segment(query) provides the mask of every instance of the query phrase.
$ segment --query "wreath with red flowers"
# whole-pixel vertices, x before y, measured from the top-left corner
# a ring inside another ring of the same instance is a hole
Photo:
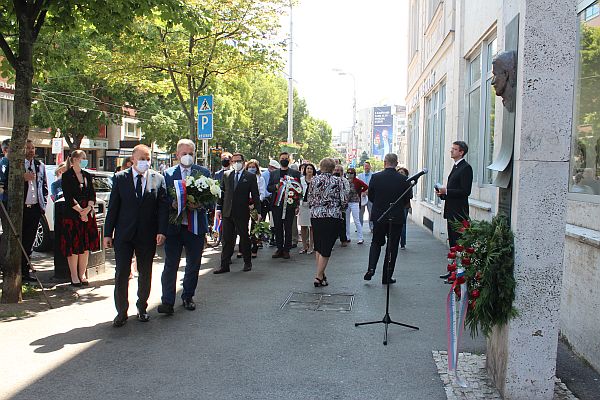
[[[474,220],[468,221],[462,221],[455,224],[455,228],[461,235],[457,245],[451,248],[448,257],[448,270],[451,274],[450,280],[456,277],[456,270],[461,267],[465,269],[464,279],[467,284],[469,296],[469,310],[466,316],[465,324],[470,330],[472,337],[476,336],[480,330],[488,338],[494,326],[504,324],[517,315],[517,310],[513,307],[516,283],[513,273],[514,269],[514,238],[505,216],[495,216],[491,222]]]

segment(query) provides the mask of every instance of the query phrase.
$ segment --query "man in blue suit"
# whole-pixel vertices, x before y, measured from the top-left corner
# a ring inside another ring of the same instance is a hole
[[[165,264],[161,279],[162,285],[162,304],[157,308],[158,313],[172,314],[174,309],[176,290],[177,273],[183,248],[186,252],[186,265],[184,273],[182,299],[184,308],[191,311],[195,310],[196,306],[193,300],[197,284],[204,244],[204,236],[208,231],[208,224],[207,213],[205,209],[198,209],[195,217],[198,230],[195,234],[188,227],[188,217],[184,214],[183,221],[179,224],[169,224],[165,246]],[[175,181],[184,179],[192,175],[203,175],[210,178],[210,171],[204,167],[194,164],[195,148],[194,142],[188,139],[181,139],[177,145],[177,158],[180,164],[166,170],[164,175],[168,192],[175,187]],[[177,209],[176,199],[169,194],[169,201],[174,209]]]

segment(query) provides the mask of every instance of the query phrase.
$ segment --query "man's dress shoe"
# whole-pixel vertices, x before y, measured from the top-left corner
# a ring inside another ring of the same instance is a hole
[[[169,304],[160,304],[157,309],[157,311],[158,313],[171,315],[174,313],[174,309],[173,305]]]
[[[137,318],[139,321],[143,322],[147,322],[150,320],[150,316],[145,309],[138,309]]]
[[[390,283],[388,284],[392,284],[396,283],[396,279],[395,278],[391,278],[388,280],[382,280],[382,284],[385,284],[383,285]]]
[[[244,265],[243,270],[245,272],[251,271],[252,269],[252,264],[250,263],[248,263]]]
[[[370,281],[373,276],[375,272],[376,271],[372,269],[368,269],[364,276],[364,280]]]
[[[127,315],[117,315],[113,321],[113,326],[116,327],[120,327],[124,326],[127,320]]]
[[[213,274],[221,274],[230,272],[230,271],[229,267],[220,267],[220,268],[214,271],[213,270]]]
[[[196,309],[196,305],[191,298],[189,299],[184,299],[183,302],[183,307],[188,310],[192,311]]]

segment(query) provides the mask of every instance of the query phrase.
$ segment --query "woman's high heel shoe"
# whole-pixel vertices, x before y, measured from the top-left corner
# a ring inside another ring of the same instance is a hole
[[[328,283],[325,276],[324,275],[323,279],[319,279],[318,277],[313,278],[315,279],[314,282],[313,281],[315,287],[323,287],[328,286]]]

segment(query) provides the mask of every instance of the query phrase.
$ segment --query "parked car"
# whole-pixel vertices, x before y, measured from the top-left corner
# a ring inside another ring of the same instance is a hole
[[[47,205],[45,214],[40,220],[33,247],[34,251],[41,252],[48,251],[53,247],[54,235],[54,202],[49,192],[47,200]],[[112,176],[115,175],[111,172],[89,170],[85,170],[92,175],[94,188],[96,192],[97,201],[95,207],[95,212],[98,219],[103,219],[106,213],[106,207],[108,204],[110,195],[112,188]],[[56,179],[55,175],[56,165],[46,165],[46,170],[47,182],[49,191],[52,184]],[[62,197],[58,202],[65,201]]]

